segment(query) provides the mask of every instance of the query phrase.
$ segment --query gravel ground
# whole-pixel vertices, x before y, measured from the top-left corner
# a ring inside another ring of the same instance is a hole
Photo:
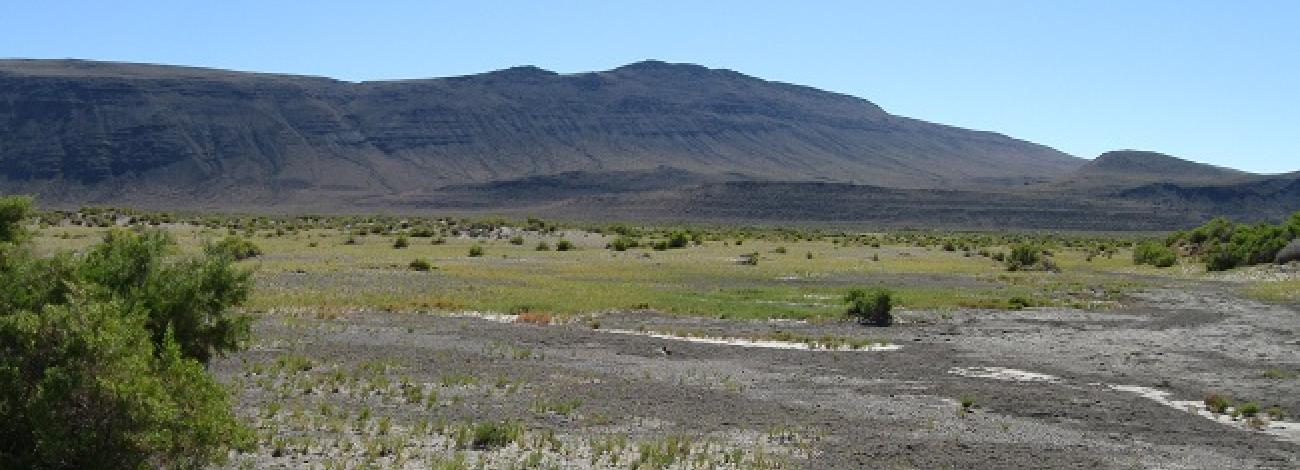
[[[1113,386],[1142,386],[1167,391],[1174,400],[1199,400],[1211,392],[1300,415],[1300,309],[1245,301],[1209,284],[1146,292],[1129,299],[1125,308],[1099,313],[1054,308],[1013,311],[900,312],[897,326],[873,329],[846,323],[751,322],[658,316],[640,311],[599,315],[600,330],[585,321],[546,326],[437,315],[365,312],[324,320],[267,316],[256,325],[257,346],[217,363],[213,370],[240,390],[240,414],[256,420],[264,437],[257,453],[238,455],[231,466],[287,467],[361,461],[360,449],[338,448],[337,436],[359,441],[382,433],[377,420],[391,418],[399,452],[371,452],[367,458],[378,464],[423,469],[454,453],[490,468],[523,467],[530,451],[545,468],[626,467],[647,450],[630,445],[601,457],[593,443],[620,436],[632,442],[655,442],[670,436],[694,436],[693,461],[677,460],[670,468],[693,468],[707,461],[724,468],[1111,468],[1214,469],[1300,467],[1300,442],[1281,432],[1268,433],[1206,418]],[[903,346],[895,351],[835,351],[756,348],[611,333],[609,329],[701,332],[722,337],[767,335],[776,330],[808,336],[863,336]],[[516,419],[533,435],[552,434],[559,445],[472,449],[449,442],[452,431],[421,433],[410,431],[431,421],[475,422]],[[309,381],[383,362],[394,383],[361,393],[363,380],[332,386]],[[294,415],[344,414],[356,429],[330,432],[325,425],[291,427]],[[294,354],[310,358],[312,365],[293,374],[254,369]],[[290,443],[278,452],[274,435],[333,436],[335,444]],[[395,397],[408,388],[420,395],[441,391],[437,406]],[[567,400],[580,404],[564,412],[540,409],[538,405]],[[962,399],[974,404],[963,412]]]

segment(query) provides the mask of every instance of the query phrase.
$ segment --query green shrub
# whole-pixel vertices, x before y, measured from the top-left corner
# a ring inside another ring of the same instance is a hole
[[[545,241],[539,241],[535,248],[536,251],[547,251],[551,250],[551,248],[549,244]]]
[[[484,255],[484,250],[482,246],[478,245],[474,245],[469,249],[468,254],[469,257],[480,257]]]
[[[1146,241],[1137,245],[1133,252],[1133,262],[1137,265],[1149,265],[1162,268],[1173,266],[1177,261],[1177,255],[1173,250],[1161,243],[1153,241]]]
[[[163,233],[114,231],[80,258],[65,254],[38,259],[23,243],[0,248],[0,372],[0,468],[203,468],[223,461],[231,449],[251,443],[251,433],[239,424],[224,388],[207,373],[204,364],[213,354],[236,348],[248,332],[247,318],[231,315],[227,310],[248,296],[249,273],[233,269],[234,251],[211,244],[200,257],[165,258],[172,243]],[[8,215],[0,226],[12,224]]]
[[[688,233],[681,231],[675,231],[670,236],[667,242],[667,248],[685,248],[690,241]]]
[[[619,236],[608,244],[608,248],[609,248],[615,251],[625,251],[628,249],[639,247],[639,242],[637,239],[626,236]]]
[[[1224,395],[1220,394],[1210,394],[1204,399],[1204,403],[1209,411],[1216,414],[1223,414],[1232,404],[1231,399]]]
[[[399,236],[394,240],[393,247],[395,249],[404,249],[409,247],[409,243],[408,239],[404,236]]]
[[[1193,253],[1201,256],[1209,271],[1222,271],[1237,267],[1275,262],[1279,252],[1289,243],[1300,235],[1300,213],[1295,213],[1284,223],[1277,225],[1263,223],[1254,225],[1236,224],[1222,218],[1217,218],[1191,231],[1175,233],[1168,238],[1168,245],[1184,245]]]
[[[564,239],[560,239],[556,244],[556,251],[569,251],[575,248],[574,244],[568,240]]]
[[[0,198],[0,243],[13,243],[22,241],[26,235],[23,223],[29,216],[32,204],[32,198],[23,196],[6,196]]]
[[[1205,264],[1208,271],[1225,271],[1239,266],[1242,262],[1241,258],[1234,253],[1230,248],[1222,246],[1217,246],[1204,255]]]
[[[147,326],[158,346],[170,329],[185,356],[207,363],[214,354],[236,349],[248,335],[250,317],[232,314],[229,309],[240,304],[247,299],[252,285],[251,272],[234,268],[234,258],[222,250],[210,250],[200,257],[187,257],[171,260],[163,259],[173,243],[165,233],[153,230],[138,234],[122,230],[114,230],[105,236],[104,241],[90,250],[77,268],[77,276],[85,286],[88,293],[97,299],[123,301],[126,308],[141,310],[149,316]]]
[[[1015,296],[1008,300],[1008,307],[1014,310],[1019,310],[1033,306],[1033,302],[1027,298],[1019,296]]]
[[[525,241],[524,237],[520,236],[514,236],[508,241],[513,245],[522,245],[526,242]]]
[[[166,336],[157,350],[145,326],[147,316],[120,303],[73,299],[66,305],[48,305],[39,312],[4,312],[0,320],[0,396],[0,411],[6,424],[0,428],[0,461],[8,468],[198,468],[223,461],[231,447],[247,444],[251,434],[237,422],[224,388],[212,378],[198,361],[184,357],[171,335]]]
[[[507,446],[511,443],[519,441],[523,436],[523,427],[519,423],[504,422],[483,422],[473,428],[472,448],[480,450],[491,450]]]
[[[1031,269],[1039,264],[1041,260],[1041,249],[1035,246],[1027,244],[1018,244],[1013,246],[1010,254],[1006,256],[1004,263],[1009,271],[1014,271]]]
[[[892,306],[892,294],[888,290],[880,289],[865,290],[861,289],[853,289],[843,299],[850,305],[845,314],[859,322],[858,323],[879,326],[889,326],[893,323]]]
[[[1249,418],[1257,416],[1260,412],[1260,406],[1256,403],[1252,402],[1248,402],[1241,405],[1238,410],[1242,416]]]
[[[417,258],[409,263],[409,268],[415,271],[426,272],[432,270],[433,266],[430,262],[426,260],[421,258]]]

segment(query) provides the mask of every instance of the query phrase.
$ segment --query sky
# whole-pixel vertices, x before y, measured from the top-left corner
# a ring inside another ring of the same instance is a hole
[[[940,1],[561,1],[197,1],[0,1],[0,58],[72,58],[191,65],[250,71],[318,75],[353,81],[467,75],[519,65],[533,65],[563,73],[604,70],[646,59],[694,63],[866,98],[895,114],[974,129],[989,130],[1040,143],[1086,159],[1115,148],[1153,150],[1201,162],[1265,173],[1300,171],[1300,1],[980,0]]]

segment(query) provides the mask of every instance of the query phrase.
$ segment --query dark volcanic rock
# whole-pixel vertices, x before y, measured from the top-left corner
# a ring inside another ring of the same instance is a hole
[[[855,182],[897,187],[941,187],[969,180],[1057,177],[1079,166],[1083,161],[1042,146],[991,133],[954,128],[891,115],[866,100],[699,66],[646,61],[603,72],[562,75],[529,66],[455,78],[354,83],[311,77],[242,73],[196,68],[76,61],[0,60],[0,172],[15,189],[56,187],[71,200],[117,190],[203,200],[214,193],[275,202],[291,196],[312,201],[335,192],[374,195],[573,172],[639,171],[668,166],[703,175],[733,175],[774,180]]]
[[[1275,264],[1283,264],[1300,261],[1300,239],[1296,239],[1281,250],[1275,258]]]

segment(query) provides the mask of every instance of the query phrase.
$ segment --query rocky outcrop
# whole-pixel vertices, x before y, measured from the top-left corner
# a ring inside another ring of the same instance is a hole
[[[1275,264],[1284,264],[1294,262],[1300,262],[1300,239],[1296,239],[1281,250],[1275,258]]]

